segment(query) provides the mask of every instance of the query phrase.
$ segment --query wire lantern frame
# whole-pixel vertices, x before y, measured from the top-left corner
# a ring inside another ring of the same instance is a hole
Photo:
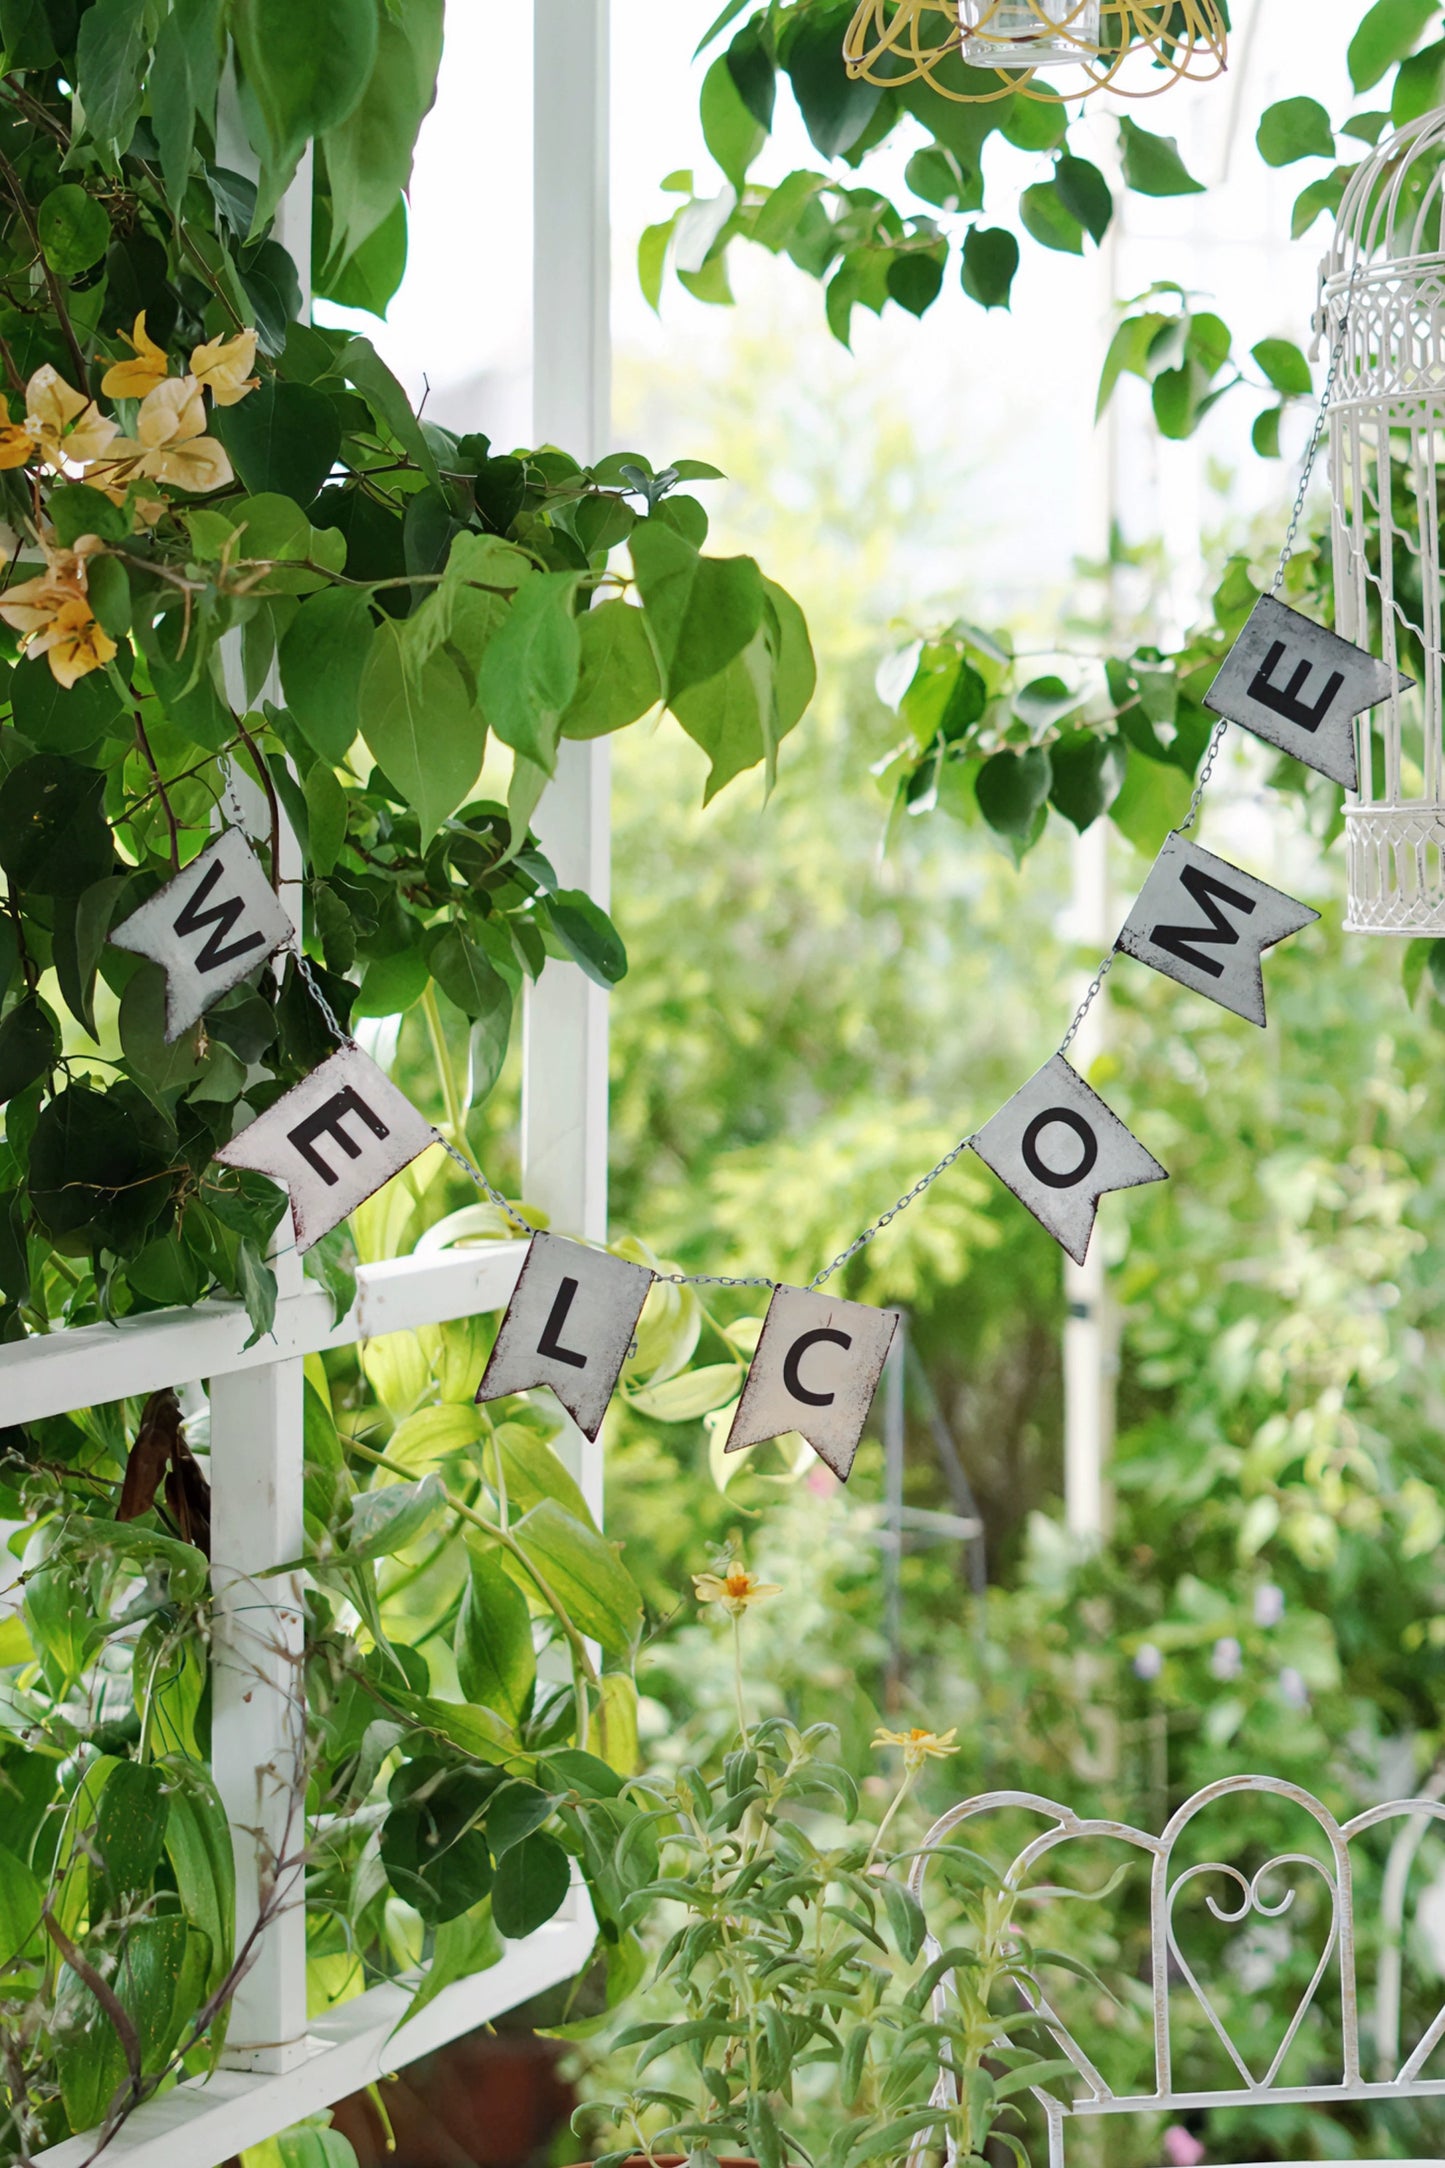
[[[1225,0],[860,0],[844,38],[844,58],[849,75],[883,86],[925,81],[942,97],[961,104],[987,103],[1017,94],[1040,100],[1089,96],[1106,88],[1135,101],[1155,97],[1182,81],[1207,82],[1223,74],[1228,60],[1228,21]],[[1064,90],[1036,82],[1036,73],[1076,63],[1083,79]],[[1150,84],[1122,81],[1126,65],[1147,60],[1163,78]],[[1036,45],[1040,56],[1029,64],[1028,53]]]
[[[1445,110],[1435,110],[1390,135],[1355,170],[1342,198],[1332,247],[1322,266],[1318,330],[1333,341],[1344,335],[1331,413],[1331,513],[1336,626],[1343,636],[1370,649],[1413,682],[1357,723],[1360,790],[1346,805],[1347,930],[1401,936],[1445,934],[1445,589],[1442,585],[1442,523],[1445,519]]]

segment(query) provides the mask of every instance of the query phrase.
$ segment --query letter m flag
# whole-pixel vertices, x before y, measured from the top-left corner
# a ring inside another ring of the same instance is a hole
[[[1263,1028],[1266,1020],[1261,958],[1265,950],[1315,920],[1319,914],[1175,833],[1166,840],[1115,947]]]

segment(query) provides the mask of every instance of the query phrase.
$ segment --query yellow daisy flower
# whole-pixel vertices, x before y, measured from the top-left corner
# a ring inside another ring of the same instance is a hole
[[[781,1592],[781,1584],[763,1584],[741,1565],[735,1565],[723,1576],[707,1573],[693,1574],[696,1600],[700,1603],[721,1602],[733,1617],[741,1616],[752,1603]]]

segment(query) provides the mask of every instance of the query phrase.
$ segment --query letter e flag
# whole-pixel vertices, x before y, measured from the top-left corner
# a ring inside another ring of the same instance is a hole
[[[292,938],[294,928],[243,833],[234,827],[223,834],[109,935],[110,943],[158,962],[166,972],[166,1040],[171,1043],[193,1024],[211,1003],[244,979]]]
[[[1078,1264],[1084,1263],[1101,1196],[1108,1192],[1168,1179],[1167,1173],[1059,1053],[1052,1058],[979,1132],[972,1147]]]
[[[1204,705],[1352,791],[1358,788],[1355,718],[1394,693],[1406,691],[1415,681],[1267,594],[1260,598],[1204,699]]]
[[[288,1190],[298,1250],[307,1250],[435,1140],[435,1132],[409,1100],[360,1049],[350,1045],[334,1054],[214,1155],[224,1164],[259,1171]]]
[[[898,1322],[897,1314],[837,1299],[816,1291],[776,1287],[724,1451],[731,1453],[791,1431],[799,1431],[841,1482],[848,1479],[861,1435]]]
[[[587,1438],[596,1439],[654,1277],[646,1268],[544,1232],[534,1235],[476,1396],[479,1403],[544,1385],[548,1385]]]

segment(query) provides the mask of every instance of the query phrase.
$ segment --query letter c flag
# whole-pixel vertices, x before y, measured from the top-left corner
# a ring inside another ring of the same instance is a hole
[[[844,1301],[813,1290],[776,1287],[725,1448],[729,1453],[795,1431],[800,1433],[841,1481],[848,1478],[881,1372],[898,1324],[898,1314]]]

